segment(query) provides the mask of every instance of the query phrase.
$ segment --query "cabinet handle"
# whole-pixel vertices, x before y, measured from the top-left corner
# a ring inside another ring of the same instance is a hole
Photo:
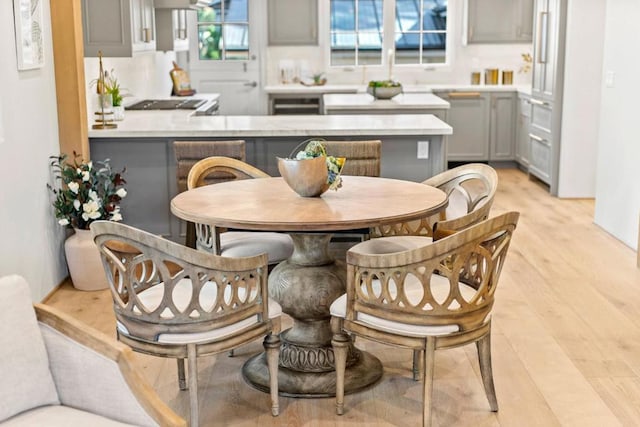
[[[541,64],[547,64],[547,51],[548,29],[548,12],[541,12],[540,15],[539,31],[538,38],[538,55],[537,62]]]
[[[481,92],[449,92],[447,97],[454,98],[477,98],[481,96]]]
[[[529,133],[529,137],[534,140],[541,143],[546,146],[549,147],[550,147],[550,143],[545,139],[536,135]]]
[[[533,98],[529,100],[530,103],[536,105],[544,106],[548,106],[549,105],[548,102],[546,102],[535,99],[533,99]]]
[[[243,86],[250,87],[254,88],[257,87],[257,82],[255,81],[249,81],[251,82],[247,82],[243,83]]]

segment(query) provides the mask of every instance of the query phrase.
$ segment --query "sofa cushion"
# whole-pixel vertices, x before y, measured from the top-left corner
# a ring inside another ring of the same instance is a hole
[[[103,427],[114,427],[129,426],[132,424],[126,424],[111,420],[102,416],[69,407],[56,405],[58,406],[46,406],[34,409],[17,415],[2,424],[3,427],[16,427],[27,426],[32,427],[36,426],[59,427],[80,426]]]
[[[59,404],[58,396],[50,370],[47,352],[37,322],[33,306],[29,287],[25,279],[16,275],[0,277],[0,313],[2,317],[0,324],[0,422],[18,413],[43,405]]]

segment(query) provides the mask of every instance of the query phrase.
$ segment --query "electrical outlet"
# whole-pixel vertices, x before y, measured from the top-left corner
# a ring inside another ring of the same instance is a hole
[[[417,158],[420,159],[428,159],[429,157],[429,141],[418,141],[417,144]]]

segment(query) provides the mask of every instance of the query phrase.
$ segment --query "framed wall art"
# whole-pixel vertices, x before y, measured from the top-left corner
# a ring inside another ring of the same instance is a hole
[[[19,70],[25,70],[39,68],[44,65],[44,53],[42,19],[43,14],[42,7],[42,0],[13,0],[14,12],[14,18],[16,38],[17,64]]]

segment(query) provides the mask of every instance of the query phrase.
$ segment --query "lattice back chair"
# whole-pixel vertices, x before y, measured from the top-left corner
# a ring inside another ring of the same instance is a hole
[[[243,256],[251,256],[267,252],[269,264],[274,265],[288,258],[293,252],[293,243],[289,235],[281,233],[263,232],[226,231],[226,229],[205,224],[196,224],[196,248],[207,251],[217,255],[238,257]],[[206,184],[209,176],[222,173],[232,176],[236,179],[265,178],[270,176],[257,168],[238,160],[224,157],[215,156],[201,160],[194,165],[188,175],[187,184],[188,189],[196,188]]]
[[[187,190],[187,178],[190,170],[200,160],[213,156],[222,156],[237,159],[244,162],[246,158],[246,149],[244,140],[231,140],[229,141],[173,141],[173,148],[177,166],[176,173],[178,192],[183,192]],[[195,225],[191,222],[186,222],[186,238],[185,243],[187,247],[195,248],[196,235],[195,234]],[[235,178],[234,176],[224,172],[215,173],[207,177],[207,184],[211,184],[231,180]]]
[[[453,230],[461,230],[488,218],[493,201],[497,190],[498,178],[496,171],[490,165],[476,163],[462,165],[446,171],[427,179],[423,183],[440,189],[447,193],[449,202],[447,208],[436,215],[418,221],[404,222],[370,229],[370,237],[413,235],[432,237],[434,224],[438,221],[440,229]]]
[[[399,242],[412,240],[411,249],[404,250],[400,244],[387,254],[360,253],[358,244],[347,252],[347,293],[336,300],[331,306],[333,340],[337,377],[336,397],[337,413],[342,415],[344,406],[344,375],[349,344],[346,332],[384,343],[425,352],[423,371],[424,390],[423,401],[423,425],[431,426],[431,403],[433,394],[434,350],[455,347],[476,342],[482,379],[492,412],[498,409],[492,373],[490,341],[491,325],[490,315],[499,278],[519,216],[518,212],[509,212],[434,242],[428,238],[413,235]]]
[[[281,307],[267,296],[267,254],[244,258],[221,257],[186,247],[123,224],[105,221],[95,221],[91,226],[110,285],[117,325],[117,338],[138,352],[177,359],[180,390],[186,390],[184,358],[188,363],[188,385],[190,400],[190,426],[198,426],[198,402],[197,357],[221,353],[265,336],[264,341],[270,378],[272,415],[279,413],[277,374]]]
[[[368,176],[375,177],[380,177],[381,165],[381,146],[382,142],[379,140],[366,140],[364,141],[322,141],[328,154],[337,157],[345,157],[346,161],[342,171],[342,175]]]

